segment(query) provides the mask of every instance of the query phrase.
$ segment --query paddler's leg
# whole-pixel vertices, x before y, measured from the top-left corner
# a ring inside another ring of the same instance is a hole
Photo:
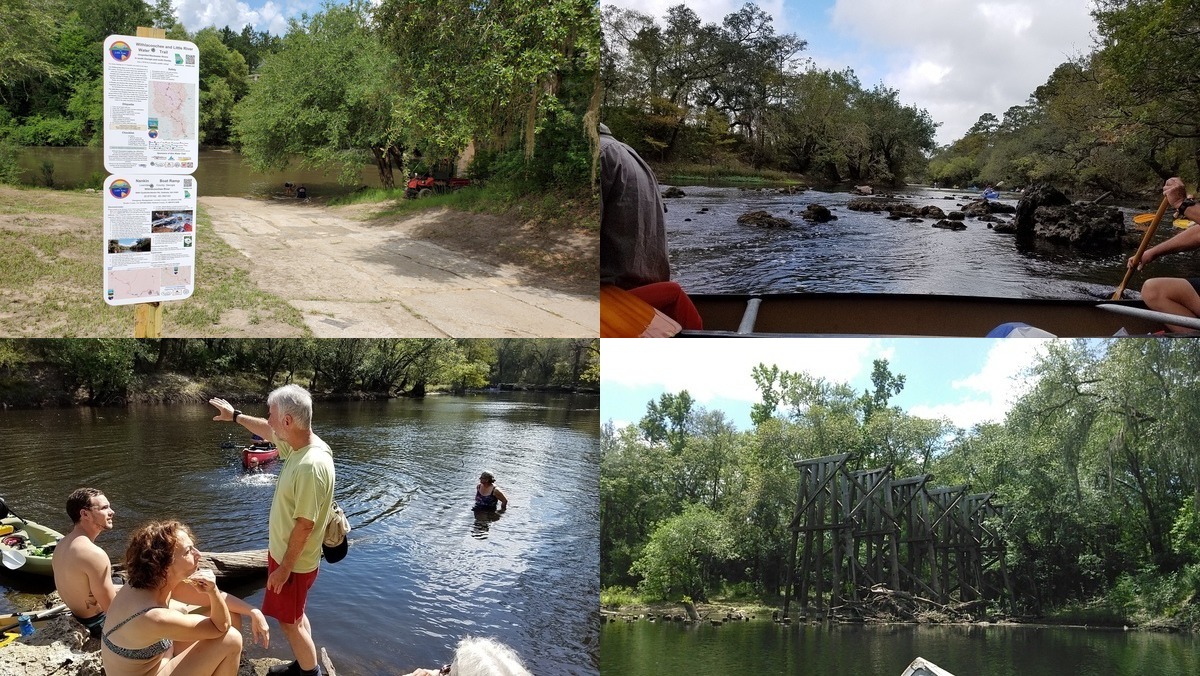
[[[629,292],[670,317],[676,321],[685,329],[698,330],[703,328],[703,323],[698,311],[678,283],[668,281],[632,288]]]
[[[1149,278],[1144,284],[1141,291],[1143,300],[1149,309],[1189,317],[1200,317],[1200,293],[1197,288],[1200,279],[1166,278]],[[1169,329],[1176,332],[1188,332],[1192,329],[1168,324]]]

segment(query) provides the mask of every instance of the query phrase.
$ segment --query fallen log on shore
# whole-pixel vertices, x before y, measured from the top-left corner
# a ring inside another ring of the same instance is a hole
[[[227,584],[231,582],[242,582],[254,578],[259,577],[265,580],[267,572],[267,549],[223,553],[217,552],[206,552],[202,553],[201,567],[213,571],[219,584]],[[122,562],[113,562],[113,572],[117,574],[123,574],[124,566]]]

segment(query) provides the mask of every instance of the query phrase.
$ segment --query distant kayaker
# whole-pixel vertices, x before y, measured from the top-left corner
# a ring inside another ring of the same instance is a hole
[[[1142,299],[1150,309],[1186,317],[1200,317],[1200,277],[1186,278],[1157,277],[1145,280],[1141,290]],[[1200,249],[1200,228],[1188,227],[1167,240],[1145,250],[1139,262],[1134,255],[1127,260],[1127,267],[1135,267],[1140,270],[1147,264],[1167,254]],[[1200,221],[1200,208],[1193,197],[1189,196],[1181,179],[1173,176],[1165,182],[1162,190],[1164,197],[1175,212],[1174,217]],[[1171,330],[1181,332],[1190,330],[1184,327],[1168,325]]]
[[[295,658],[291,663],[271,668],[268,673],[292,676],[318,676],[317,655],[310,622],[305,610],[307,594],[318,576],[324,531],[332,512],[335,477],[332,450],[312,430],[312,398],[308,391],[294,384],[277,388],[266,398],[270,416],[266,419],[245,415],[224,399],[214,398],[208,402],[218,410],[217,421],[231,421],[276,444],[284,461],[273,496],[268,523],[269,534],[268,577],[262,612],[278,620]]]
[[[456,649],[453,662],[438,669],[417,669],[404,676],[446,676],[450,674],[457,676],[496,676],[502,674],[506,676],[532,676],[522,663],[518,655],[506,645],[494,639],[469,637],[460,641]]]
[[[602,123],[599,127],[601,183],[600,208],[600,282],[623,288],[673,319],[686,329],[702,329],[702,320],[694,305],[680,286],[671,281],[666,238],[665,211],[657,180],[650,166],[628,145],[614,138],[606,125]]]
[[[106,552],[94,543],[99,534],[113,528],[114,511],[107,497],[99,489],[84,487],[71,492],[66,501],[66,510],[73,523],[73,528],[57,545],[51,560],[56,589],[63,602],[71,611],[75,619],[85,627],[93,638],[100,638],[107,612],[117,592],[117,588],[112,581],[111,563]]]
[[[496,487],[493,475],[488,472],[483,472],[479,478],[473,511],[496,511],[499,503],[499,511],[504,512],[507,508],[507,499],[503,492]]]

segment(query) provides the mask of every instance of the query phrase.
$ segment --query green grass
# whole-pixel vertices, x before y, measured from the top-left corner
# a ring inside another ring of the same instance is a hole
[[[109,307],[102,298],[102,197],[95,193],[0,187],[0,240],[0,280],[0,336],[132,337],[134,325],[134,306]],[[202,209],[198,221],[196,292],[187,300],[164,303],[164,336],[188,336],[263,335],[254,325],[269,321],[282,328],[271,333],[308,335],[300,313],[280,298],[260,291],[249,277],[250,262],[212,233],[209,220]],[[225,326],[218,324],[226,313],[236,309],[247,310],[249,326]]]
[[[600,597],[601,607],[621,607],[641,604],[642,600],[635,590],[627,587],[609,587],[601,590]]]
[[[443,194],[436,194],[422,199],[404,199],[404,190],[369,189],[331,200],[331,206],[370,203],[386,204],[381,210],[372,214],[372,218],[404,216],[431,209],[448,208],[466,212],[513,216],[521,220],[533,220],[550,226],[568,228],[579,227],[591,230],[599,230],[598,198],[591,195],[587,189],[579,190],[547,189],[511,181],[493,181],[479,186],[474,186]]]

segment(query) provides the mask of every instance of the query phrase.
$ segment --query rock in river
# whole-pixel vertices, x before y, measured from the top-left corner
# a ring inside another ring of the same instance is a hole
[[[775,217],[765,211],[752,211],[741,215],[737,219],[738,224],[770,228],[783,228],[790,227],[792,223],[782,218]]]

